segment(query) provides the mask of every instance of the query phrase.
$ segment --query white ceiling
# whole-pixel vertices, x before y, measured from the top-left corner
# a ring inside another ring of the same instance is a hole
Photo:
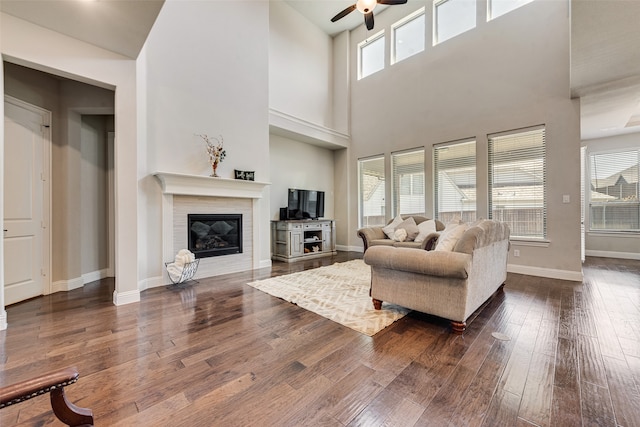
[[[138,55],[162,7],[164,0],[0,0],[0,10],[5,13],[108,50],[135,59]]]
[[[581,131],[583,139],[587,139],[640,131],[640,24],[640,0],[571,0],[572,8],[571,77],[572,96],[581,98]],[[0,0],[0,10],[6,13],[131,58],[137,57],[165,0]],[[354,0],[283,0],[330,36],[363,24],[363,17],[357,10],[333,24],[330,19],[342,10],[354,3]],[[375,11],[376,15],[384,12],[385,6],[379,5]],[[408,0],[412,3],[423,2],[428,0]],[[389,7],[410,7],[401,5]]]

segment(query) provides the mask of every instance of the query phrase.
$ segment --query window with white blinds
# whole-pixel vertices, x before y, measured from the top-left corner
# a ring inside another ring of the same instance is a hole
[[[589,201],[590,225],[590,230],[627,231],[640,231],[640,199],[639,180],[640,149],[628,149],[623,151],[603,153],[593,153],[589,155],[590,191]]]
[[[434,163],[435,217],[446,224],[454,219],[459,218],[466,222],[472,222],[476,220],[476,140],[467,140],[443,144],[434,145]]]
[[[386,225],[385,208],[385,167],[384,156],[370,158],[358,160],[358,170],[359,180],[358,184],[359,192],[359,219],[360,227]]]
[[[392,208],[394,217],[396,214],[425,215],[425,185],[424,162],[424,149],[419,149],[398,153],[392,153],[392,193],[393,201]]]
[[[531,128],[510,132],[488,135],[489,155],[489,214],[491,218],[507,222],[510,226],[512,237],[518,238],[544,239],[546,235],[546,192],[545,129],[544,125]]]

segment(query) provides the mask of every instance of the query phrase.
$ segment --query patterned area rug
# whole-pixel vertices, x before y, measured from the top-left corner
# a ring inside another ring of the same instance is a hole
[[[370,267],[361,260],[353,260],[310,270],[248,283],[251,286],[264,292],[293,303],[299,306],[364,334],[372,336],[395,321],[405,316],[409,310],[395,305],[384,303],[381,311],[375,310],[369,295],[370,281]]]

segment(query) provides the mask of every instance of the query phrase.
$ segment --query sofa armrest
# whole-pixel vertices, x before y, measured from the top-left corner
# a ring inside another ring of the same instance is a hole
[[[388,238],[382,229],[382,227],[365,227],[367,228],[362,228],[357,231],[358,236],[362,238],[364,246],[364,251],[366,252],[372,240],[383,239]]]
[[[397,248],[385,246],[373,246],[366,251],[364,255],[364,262],[370,266],[421,274],[458,279],[466,279],[470,270],[472,257],[468,254],[455,252],[443,251],[421,251],[413,249],[403,248]]]
[[[430,251],[434,250],[437,244],[437,241],[441,233],[439,232],[433,232],[429,234],[428,234],[421,243],[422,244],[422,248],[428,251]]]

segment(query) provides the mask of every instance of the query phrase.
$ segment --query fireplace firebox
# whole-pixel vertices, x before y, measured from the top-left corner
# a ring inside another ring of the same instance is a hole
[[[242,253],[242,214],[188,214],[188,249],[193,252],[196,258],[204,258],[223,255]]]

